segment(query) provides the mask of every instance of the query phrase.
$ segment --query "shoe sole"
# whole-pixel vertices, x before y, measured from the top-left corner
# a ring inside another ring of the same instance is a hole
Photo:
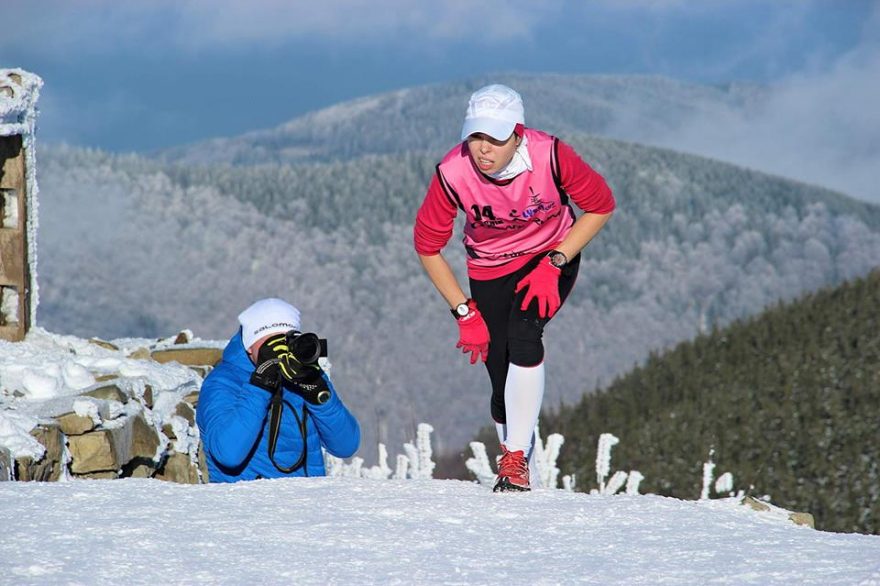
[[[528,492],[531,490],[530,487],[525,487],[511,483],[506,477],[498,481],[493,489],[493,492]]]

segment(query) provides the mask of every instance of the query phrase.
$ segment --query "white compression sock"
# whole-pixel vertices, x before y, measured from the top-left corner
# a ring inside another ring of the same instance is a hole
[[[506,439],[506,424],[495,422],[496,431],[499,439],[499,444],[504,444]]]
[[[527,455],[531,448],[534,433],[541,407],[544,392],[545,374],[543,362],[533,367],[526,367],[510,364],[508,372],[505,387],[506,435],[504,439],[504,444],[509,451],[522,451]]]

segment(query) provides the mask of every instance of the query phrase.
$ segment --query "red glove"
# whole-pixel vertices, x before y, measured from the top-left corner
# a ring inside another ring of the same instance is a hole
[[[533,270],[518,282],[515,292],[518,293],[528,286],[528,290],[521,306],[521,310],[526,310],[533,299],[537,300],[539,318],[552,317],[559,308],[561,304],[558,287],[558,282],[561,270],[551,264],[549,257],[545,256]]]
[[[471,311],[465,316],[457,319],[460,332],[460,337],[456,347],[461,348],[463,353],[471,352],[470,363],[475,364],[479,355],[484,363],[487,360],[490,337],[486,324],[474,301],[469,299],[467,303]]]

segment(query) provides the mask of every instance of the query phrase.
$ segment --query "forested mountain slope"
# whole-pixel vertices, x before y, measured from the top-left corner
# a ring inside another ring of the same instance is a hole
[[[608,388],[543,418],[544,430],[562,433],[566,440],[560,458],[560,469],[586,479],[594,478],[597,440],[601,433],[613,433],[620,441],[613,454],[615,469],[640,471],[645,477],[641,485],[646,492],[692,499],[699,496],[699,477],[712,449],[717,474],[732,472],[735,488],[771,497],[773,502],[788,509],[810,511],[816,518],[818,529],[880,533],[880,418],[880,273],[879,269],[862,278],[812,294],[787,305],[780,304],[755,317],[713,331],[664,353],[652,353],[646,363],[614,381]],[[484,437],[494,436],[494,430],[485,430]]]

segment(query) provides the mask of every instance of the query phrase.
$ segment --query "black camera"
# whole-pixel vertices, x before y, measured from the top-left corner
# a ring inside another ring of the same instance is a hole
[[[327,340],[319,337],[313,332],[302,333],[296,330],[292,330],[286,334],[287,344],[290,352],[296,359],[300,363],[304,365],[313,365],[317,364],[319,357],[327,357]]]

